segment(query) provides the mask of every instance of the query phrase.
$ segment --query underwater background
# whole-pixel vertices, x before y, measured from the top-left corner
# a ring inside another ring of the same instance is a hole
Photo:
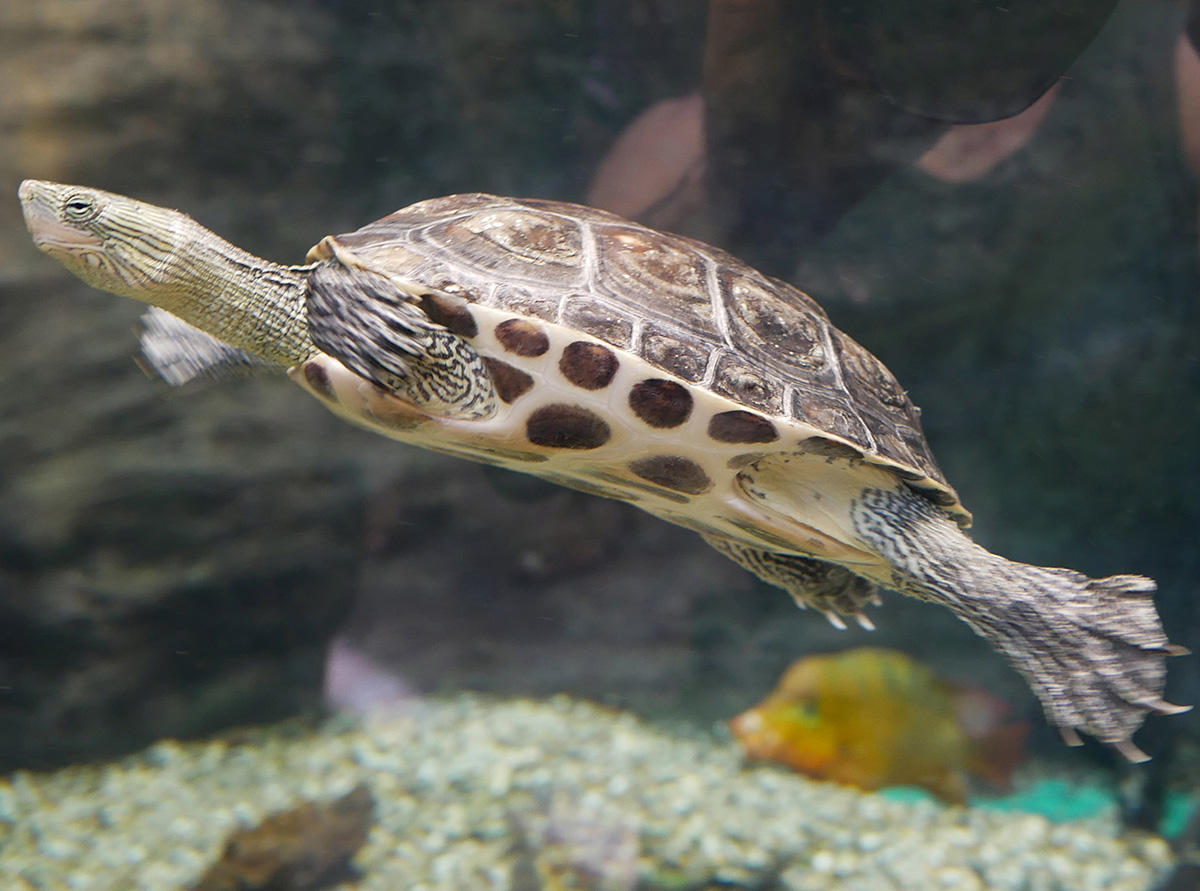
[[[1136,740],[1155,760],[1132,768],[1099,745],[1064,748],[1018,675],[950,613],[892,594],[871,614],[878,631],[836,630],[714,552],[695,536],[624,505],[400,445],[345,425],[280,377],[251,378],[167,389],[132,362],[141,305],[93,292],[35,250],[21,220],[15,189],[25,176],[89,184],[184,210],[243,248],[281,262],[300,262],[311,244],[423,198],[470,190],[588,202],[713,243],[814,295],[838,326],[881,358],[910,392],[942,468],[976,518],[972,536],[991,550],[1028,563],[1153,576],[1169,638],[1199,652],[1200,233],[1200,75],[1186,2],[1063,0],[998,16],[993,5],[669,0],[300,0],[97,0],[0,1],[0,408],[0,773],[0,878],[12,888],[704,888],[1184,888],[1199,845],[1200,723],[1194,714],[1149,720]],[[984,789],[962,810],[916,792],[860,793],[746,761],[725,722],[764,699],[790,664],[810,654],[866,646],[896,648],[945,678],[985,689],[1030,724],[1026,756],[1008,796]],[[1200,671],[1192,658],[1172,660],[1167,699],[1200,703]],[[289,843],[314,864],[254,872],[226,854],[257,846],[285,862]]]

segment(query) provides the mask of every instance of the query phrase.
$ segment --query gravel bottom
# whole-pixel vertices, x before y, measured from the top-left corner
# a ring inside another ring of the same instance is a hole
[[[654,728],[635,717],[563,697],[542,701],[498,701],[464,696],[422,703],[406,716],[374,717],[353,728],[335,722],[314,733],[285,728],[200,743],[162,742],[120,763],[69,768],[49,774],[19,772],[0,782],[0,887],[7,889],[177,889],[190,887],[218,860],[230,833],[306,801],[325,802],[365,783],[375,800],[375,823],[353,862],[362,877],[344,889],[513,889],[517,891],[581,888],[615,891],[709,888],[1003,891],[1146,891],[1170,869],[1171,854],[1161,838],[1122,835],[1113,818],[1054,824],[1039,816],[891,801],[744,762],[736,746],[701,734],[683,736]]]

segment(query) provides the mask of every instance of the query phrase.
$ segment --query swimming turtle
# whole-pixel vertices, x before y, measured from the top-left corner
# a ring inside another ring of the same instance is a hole
[[[324,237],[298,266],[262,260],[228,243],[182,213],[96,189],[29,180],[19,187],[25,218],[36,245],[94,287],[151,303],[142,348],[148,364],[173,383],[238,363],[276,366],[337,414],[387,436],[450,454],[520,470],[570,487],[626,501],[699,533],[717,550],[840,625],[847,614],[869,628],[863,609],[885,587],[949,607],[1022,671],[1067,742],[1079,743],[1078,728],[1112,744],[1133,760],[1146,757],[1130,740],[1146,713],[1186,710],[1162,700],[1166,655],[1184,651],[1167,642],[1153,604],[1154,582],[1132,574],[1093,580],[1074,571],[1013,563],[974,544],[963,531],[971,519],[928,451],[916,407],[883,364],[834,326],[810,296],[702,243],[650,229],[600,210],[558,202],[466,194],[421,201],[348,234]]]

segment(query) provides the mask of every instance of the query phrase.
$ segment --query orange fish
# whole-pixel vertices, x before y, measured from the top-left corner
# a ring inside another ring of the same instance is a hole
[[[901,652],[882,648],[856,648],[837,653],[804,657],[791,665],[767,700],[730,721],[731,729],[751,758],[778,761],[812,777],[837,781],[868,790],[894,785],[918,785],[951,803],[963,803],[967,797],[967,775],[976,775],[1001,788],[1008,788],[1012,770],[1022,758],[1028,723],[1010,721],[1008,705],[981,690],[942,680],[930,669]]]

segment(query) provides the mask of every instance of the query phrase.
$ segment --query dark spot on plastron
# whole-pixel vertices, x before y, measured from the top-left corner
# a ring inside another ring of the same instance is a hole
[[[324,398],[332,401],[336,401],[335,393],[327,372],[321,364],[315,361],[309,361],[304,364],[303,371],[306,380],[312,389]]]
[[[556,403],[535,410],[526,421],[526,431],[529,441],[537,445],[553,448],[578,449],[592,449],[603,445],[612,437],[608,423],[594,413],[582,407]]]
[[[708,426],[708,434],[711,438],[721,442],[736,443],[763,443],[778,440],[778,433],[773,423],[761,416],[745,411],[735,410],[716,414],[711,419]]]
[[[493,357],[482,357],[491,377],[497,394],[501,400],[507,403],[511,403],[528,391],[533,385],[534,381],[531,375],[511,365]]]
[[[694,495],[701,494],[711,488],[712,481],[702,467],[690,459],[679,456],[654,456],[632,461],[628,467],[634,474],[646,480],[676,491]]]
[[[683,424],[690,416],[693,406],[693,399],[687,388],[674,381],[663,379],[650,379],[636,383],[630,391],[629,402],[631,408],[637,416],[650,426],[658,428],[671,428]]]
[[[452,333],[464,337],[472,338],[478,334],[478,327],[473,315],[467,306],[460,302],[435,294],[425,294],[420,299],[420,307],[432,321],[443,326]]]
[[[549,348],[549,339],[542,326],[526,319],[508,319],[496,325],[495,335],[500,343],[506,350],[524,357],[534,357],[543,355]]]
[[[800,448],[806,453],[832,458],[862,458],[862,452],[853,446],[823,437],[813,436],[802,440],[799,444]]]
[[[564,350],[559,362],[559,368],[564,377],[573,384],[587,390],[596,390],[604,388],[610,384],[619,364],[617,358],[609,348],[595,343],[584,341],[576,341],[569,344]]]

